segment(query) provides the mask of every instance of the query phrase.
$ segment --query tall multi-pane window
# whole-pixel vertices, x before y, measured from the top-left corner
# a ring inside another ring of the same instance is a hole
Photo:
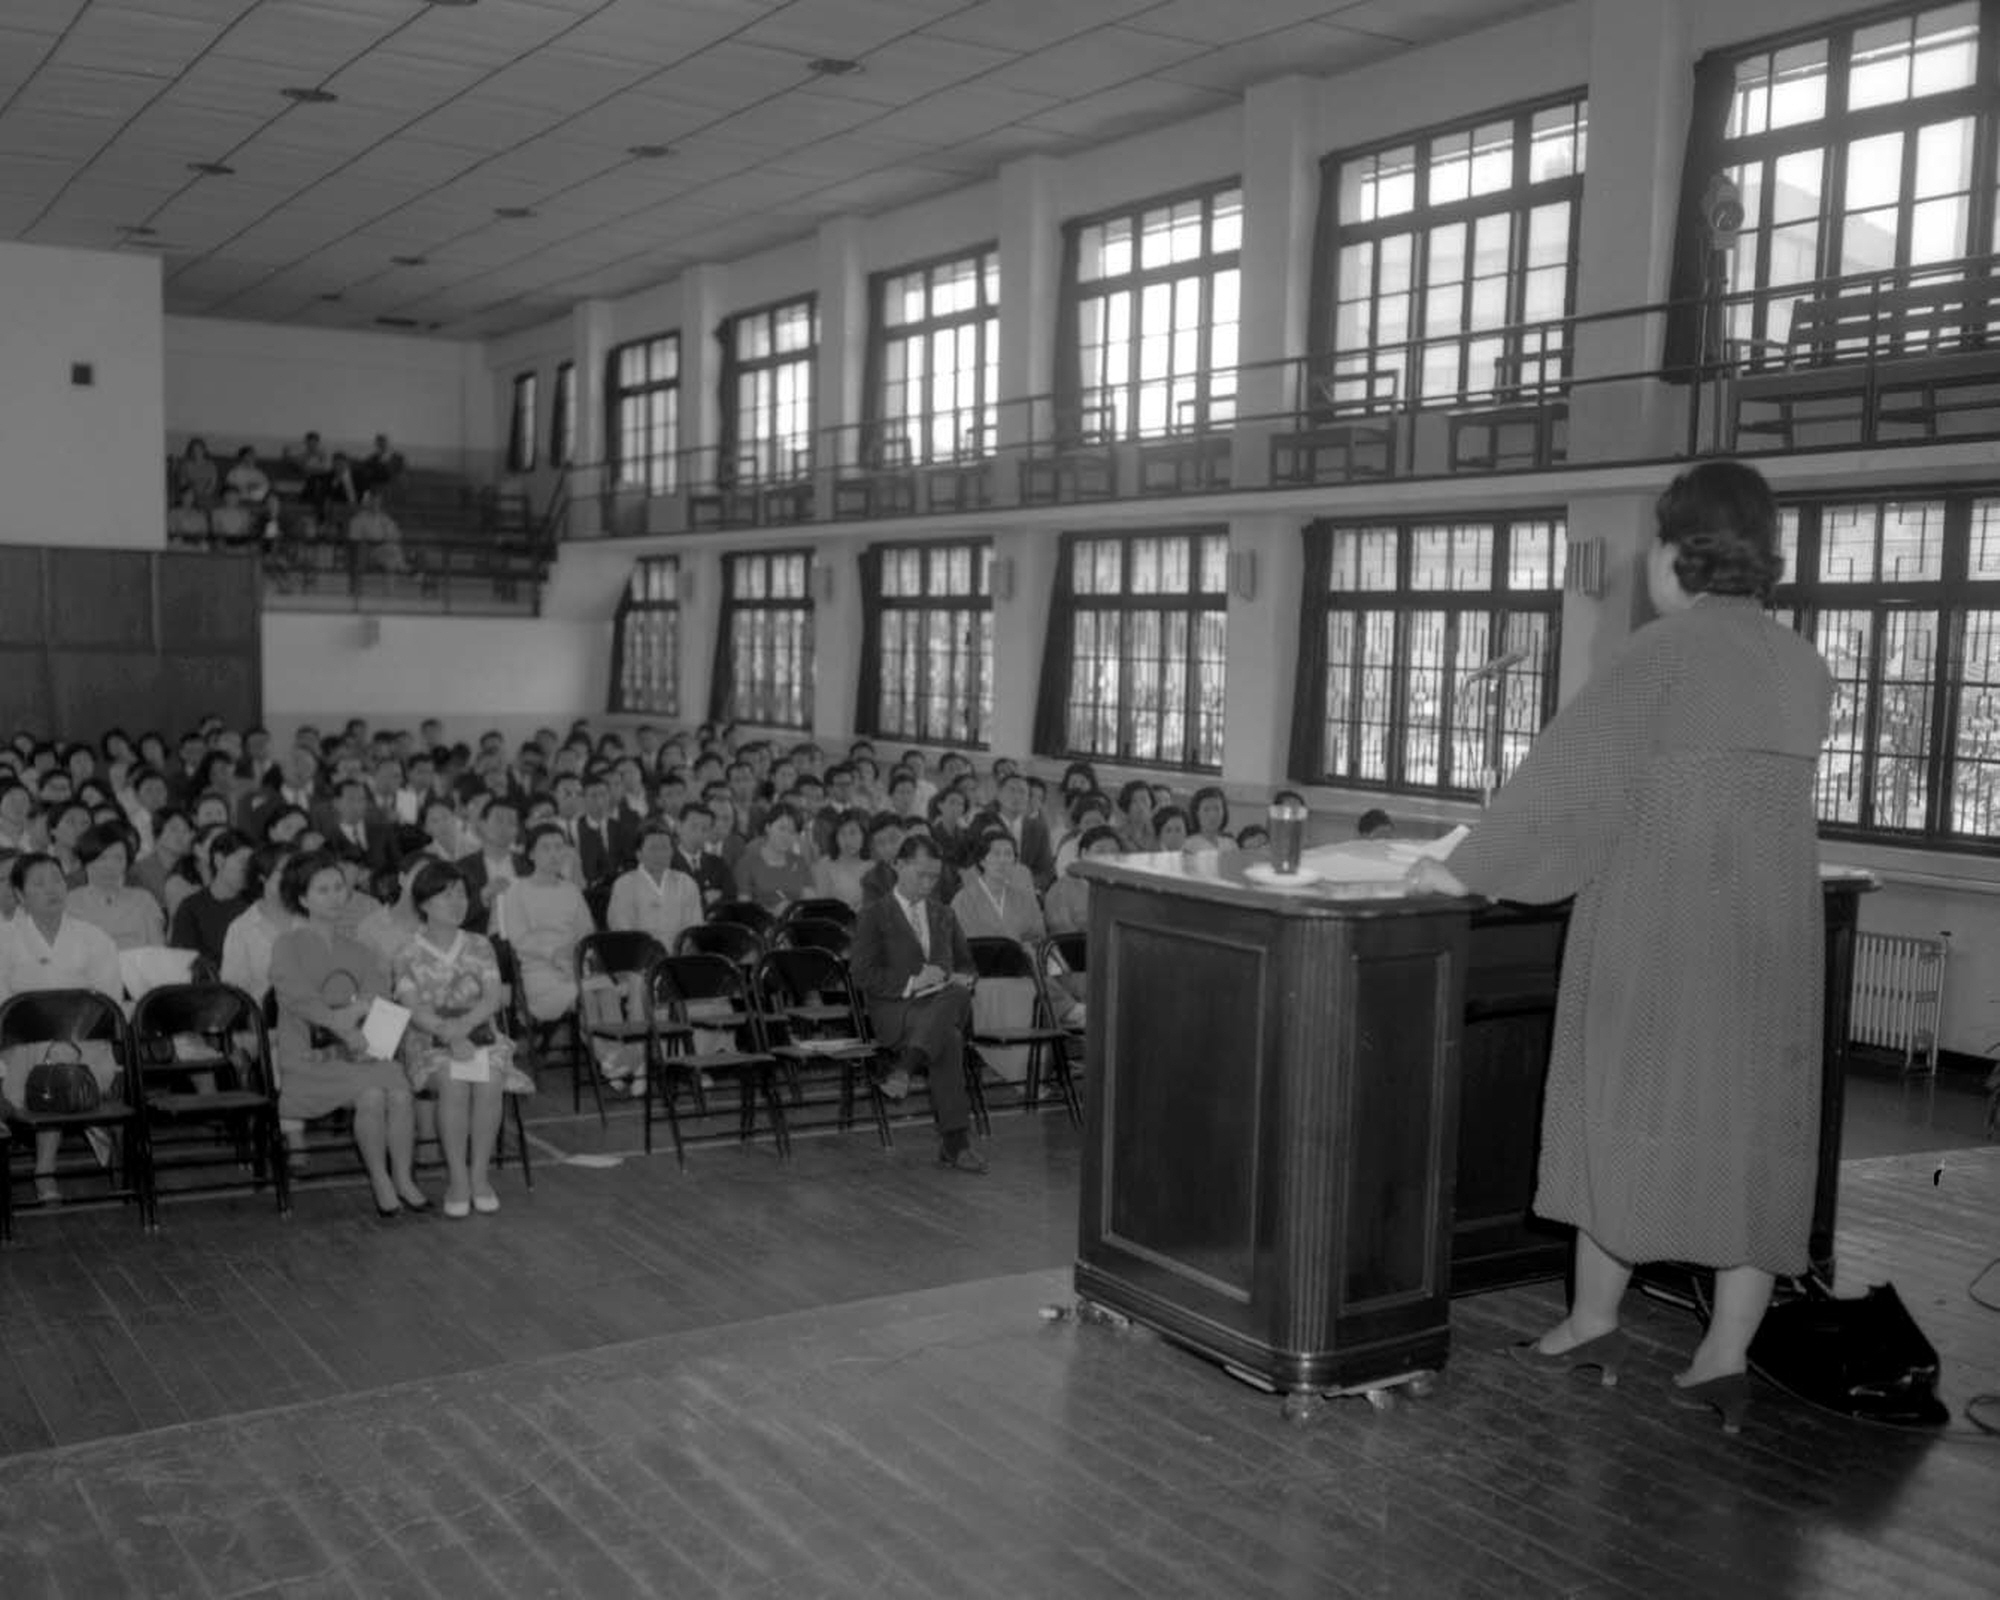
[[[719,477],[722,481],[785,481],[809,475],[813,465],[813,377],[817,340],[815,297],[808,296],[733,316],[724,324],[721,387],[724,438]]]
[[[876,671],[871,700],[860,707],[862,730],[876,736],[984,747],[991,724],[993,620],[990,542],[971,541],[926,545],[873,546],[864,562],[864,682]]]
[[[679,716],[680,579],[678,557],[650,557],[637,560],[615,617],[610,710],[615,713],[646,713],[671,717]]]
[[[724,557],[724,596],[719,628],[719,647],[711,708],[713,718],[763,726],[809,729],[813,713],[813,602],[809,594],[810,550],[775,550]]]
[[[873,281],[874,307],[870,397],[872,431],[883,464],[922,464],[979,457],[993,450],[997,433],[999,265],[997,247],[879,274]]]
[[[1990,843],[2000,838],[2000,487],[1903,496],[1829,499],[1788,505],[1784,511],[1786,575],[1774,597],[1774,611],[1815,642],[1833,673],[1836,689],[1831,732],[1816,774],[1819,818],[1829,831],[1917,843]]]
[[[556,369],[549,434],[549,465],[558,468],[567,468],[575,463],[577,425],[576,392],[576,369],[573,361],[563,361]]]
[[[513,380],[508,457],[508,470],[515,472],[533,471],[537,462],[537,407],[538,375],[533,372],[518,374]]]
[[[679,423],[679,334],[667,333],[614,347],[608,358],[607,414],[613,485],[622,488],[639,488],[654,496],[674,493],[679,481],[676,445]]]
[[[1052,614],[1036,743],[1044,754],[1088,756],[1198,770],[1219,770],[1222,759],[1227,648],[1228,539],[1224,531],[1096,536],[1064,535]]]
[[[1329,157],[1322,171],[1321,255],[1316,277],[1313,348],[1330,354],[1331,384],[1372,398],[1438,404],[1556,381],[1569,370],[1565,318],[1574,308],[1579,210],[1585,161],[1587,102],[1576,96],[1501,112],[1367,150]]]
[[[1059,364],[1059,406],[1075,415],[1059,418],[1060,431],[1093,440],[1150,437],[1226,424],[1236,415],[1242,209],[1241,184],[1232,183],[1067,223],[1067,274],[1064,336],[1070,356]]]
[[[1532,512],[1504,517],[1321,523],[1307,530],[1307,581],[1293,757],[1294,777],[1393,790],[1466,794],[1494,786],[1516,767],[1555,705],[1565,524],[1560,513]]]
[[[1703,61],[1704,77],[1728,76],[1708,98],[1723,118],[1720,129],[1694,127],[1689,160],[1700,170],[1726,172],[1741,190],[1746,222],[1726,260],[1727,330],[1751,361],[1779,359],[1797,306],[1816,295],[1815,279],[1850,278],[1851,288],[1898,287],[1986,272],[1964,258],[1986,258],[2000,245],[1993,148],[2000,110],[1993,88],[2000,40],[1989,23],[1984,71],[1979,0],[1959,0],[1764,43]],[[1896,348],[1903,336],[1894,326],[1881,330],[1881,340]]]

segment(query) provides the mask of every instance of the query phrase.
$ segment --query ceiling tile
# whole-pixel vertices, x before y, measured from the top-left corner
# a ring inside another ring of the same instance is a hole
[[[1129,19],[1129,26],[1164,35],[1212,44],[1231,43],[1249,36],[1315,19],[1337,20],[1354,5],[1354,0],[1255,0],[1254,7],[1219,5],[1213,0],[1166,0]]]
[[[1133,16],[1148,9],[1154,0],[982,0],[933,25],[929,31],[941,37],[963,40],[1018,52],[1036,51],[1086,30]],[[1258,6],[1253,0],[1216,0],[1216,4],[1253,17]]]
[[[989,75],[983,82],[1018,88],[1063,99],[1081,96],[1194,60],[1206,52],[1207,46],[1110,25],[1021,58]]]

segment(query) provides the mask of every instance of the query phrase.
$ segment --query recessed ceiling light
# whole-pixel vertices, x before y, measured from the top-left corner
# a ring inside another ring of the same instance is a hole
[[[835,76],[852,74],[861,70],[861,64],[855,60],[843,58],[823,57],[809,61],[808,70],[816,75]]]
[[[421,255],[399,255],[391,258],[392,264],[402,267],[419,267],[427,264],[427,258]]]
[[[236,169],[222,162],[213,162],[198,161],[187,163],[187,170],[198,175],[219,177],[235,175]]]
[[[502,219],[513,220],[531,219],[535,214],[531,208],[515,206],[495,208],[495,216]]]
[[[628,148],[628,155],[636,159],[662,159],[672,154],[672,146],[665,144],[636,144]]]
[[[287,87],[279,91],[283,97],[300,104],[326,104],[336,102],[338,97],[335,93],[319,87]]]
[[[149,225],[139,224],[137,225],[121,225],[118,230],[121,234],[131,237],[151,237],[156,235],[157,230]]]

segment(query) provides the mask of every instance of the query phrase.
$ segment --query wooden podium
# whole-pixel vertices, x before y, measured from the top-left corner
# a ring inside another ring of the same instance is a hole
[[[1079,862],[1092,890],[1087,1128],[1075,1286],[1082,1304],[1134,1319],[1288,1397],[1383,1385],[1440,1368],[1449,1349],[1449,1296],[1563,1275],[1569,1262],[1570,1232],[1532,1216],[1541,1102],[1568,911],[1395,894],[1278,893],[1245,880],[1246,857],[1209,855]],[[1827,972],[1819,1179],[1810,1251],[1816,1265],[1831,1271],[1849,994],[1858,898],[1873,880],[1834,869],[1825,874]]]
[[[1375,1386],[1441,1367],[1448,1349],[1452,1196],[1469,901],[1398,894],[1340,899],[1271,892],[1244,881],[1240,855],[1080,862],[1092,885],[1088,1107],[1076,1288],[1083,1302],[1143,1322],[1259,1384],[1289,1394]]]

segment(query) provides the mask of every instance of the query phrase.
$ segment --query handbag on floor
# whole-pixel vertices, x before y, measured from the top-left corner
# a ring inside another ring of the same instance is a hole
[[[1772,1305],[1749,1349],[1749,1362],[1759,1375],[1813,1405],[1861,1420],[1901,1427],[1926,1428],[1947,1426],[1951,1415],[1935,1393],[1941,1365],[1936,1351],[1904,1305],[1892,1284],[1873,1285],[1859,1298],[1837,1298],[1817,1277],[1808,1277],[1801,1295]]]

